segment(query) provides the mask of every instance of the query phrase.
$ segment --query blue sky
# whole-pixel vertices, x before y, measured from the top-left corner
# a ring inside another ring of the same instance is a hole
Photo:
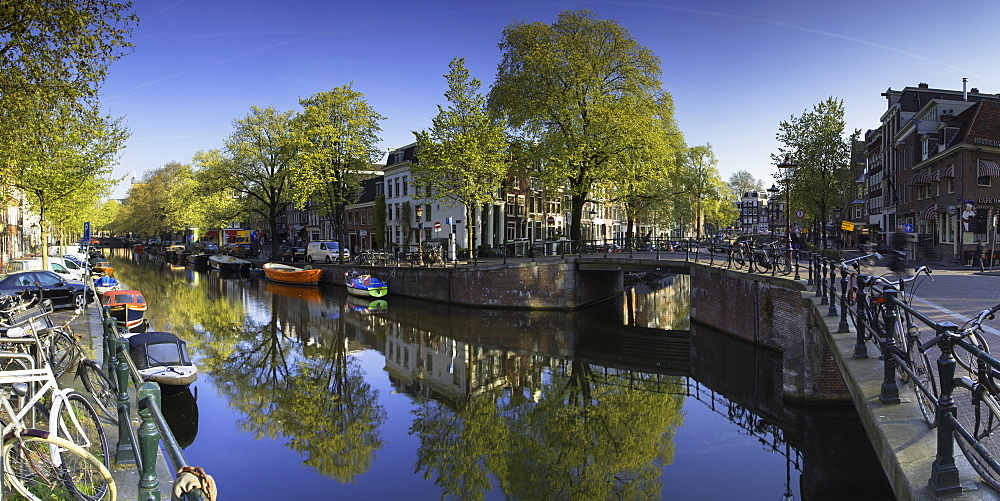
[[[712,144],[723,178],[742,168],[771,184],[778,123],[800,113],[832,95],[845,101],[849,129],[875,128],[887,106],[881,92],[926,82],[933,88],[960,89],[963,76],[982,92],[1000,93],[1000,70],[994,46],[1000,3],[976,0],[953,5],[939,2],[803,1],[525,1],[390,1],[136,0],[135,11],[141,18],[132,35],[135,51],[113,65],[101,95],[105,111],[124,118],[132,133],[115,172],[117,176],[148,171],[171,161],[189,163],[198,151],[221,147],[234,122],[255,106],[299,111],[298,99],[351,82],[386,119],[382,124],[382,144],[386,149],[412,143],[413,131],[426,128],[444,100],[446,66],[454,57],[465,57],[469,70],[489,88],[501,56],[497,45],[504,27],[514,20],[553,22],[561,10],[591,9],[599,18],[614,19],[661,58],[663,88],[674,96],[677,120],[688,145]]]

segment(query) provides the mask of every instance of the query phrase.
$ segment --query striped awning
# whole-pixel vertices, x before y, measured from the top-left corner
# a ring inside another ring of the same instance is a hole
[[[937,204],[932,204],[924,210],[921,214],[921,219],[926,220],[935,220],[937,217]]]
[[[942,173],[942,177],[948,178],[948,177],[952,178],[956,177],[954,175],[954,165],[952,164],[945,168],[943,172]]]
[[[992,177],[1000,177],[1000,165],[993,161],[980,159],[978,166],[978,177],[983,177],[987,176]]]
[[[935,170],[934,169],[931,175],[931,182],[940,182],[941,172],[940,168]]]

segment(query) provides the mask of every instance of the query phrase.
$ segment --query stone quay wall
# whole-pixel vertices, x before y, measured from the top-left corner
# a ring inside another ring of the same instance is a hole
[[[805,287],[801,282],[785,278],[757,275],[696,264],[691,264],[691,320],[726,332],[750,342],[781,351],[783,359],[784,379],[784,396],[811,401],[845,402],[850,400],[850,394],[822,331],[819,327],[822,320],[809,299],[804,297]]]

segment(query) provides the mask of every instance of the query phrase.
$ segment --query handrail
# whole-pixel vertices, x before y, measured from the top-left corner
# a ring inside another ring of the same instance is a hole
[[[130,357],[128,340],[119,335],[114,318],[110,316],[110,309],[106,306],[101,308],[102,324],[104,335],[105,364],[119,397],[118,402],[119,440],[116,449],[116,461],[125,464],[136,463],[139,470],[139,498],[150,499],[159,492],[159,483],[156,473],[156,455],[161,441],[175,472],[189,465],[177,441],[162,414],[159,385],[143,380]],[[128,384],[136,389],[136,408],[141,419],[137,432],[130,424],[130,400],[128,394]],[[196,501],[206,500],[207,496],[199,487],[187,493],[189,499]],[[123,386],[120,381],[128,381]]]

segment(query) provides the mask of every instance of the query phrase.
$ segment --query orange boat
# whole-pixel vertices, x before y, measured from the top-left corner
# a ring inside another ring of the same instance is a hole
[[[323,269],[308,269],[300,268],[284,264],[268,262],[262,266],[266,278],[275,282],[298,285],[318,285],[323,273]]]
[[[96,261],[92,263],[92,269],[94,273],[100,275],[113,276],[114,271],[114,267],[110,262],[104,261]]]
[[[102,306],[108,307],[111,317],[115,318],[118,329],[124,330],[131,333],[142,332],[146,330],[148,323],[144,317],[147,307],[144,297],[139,290],[109,290],[101,294],[101,302]]]

